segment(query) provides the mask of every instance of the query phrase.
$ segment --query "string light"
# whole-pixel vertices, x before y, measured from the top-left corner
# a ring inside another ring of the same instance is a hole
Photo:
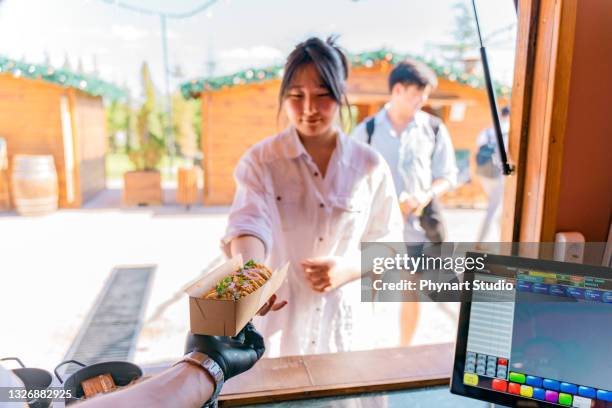
[[[32,64],[14,60],[0,56],[0,72],[5,73],[11,73],[14,77],[18,78],[22,77],[32,79],[36,79],[66,87],[71,87],[79,89],[88,94],[94,96],[103,96],[112,99],[125,99],[127,95],[127,91],[115,85],[89,75],[77,73],[64,69],[56,69],[50,66],[36,64]]]
[[[362,67],[371,68],[377,63],[385,63],[395,64],[406,59],[412,59],[420,61],[426,64],[440,77],[461,83],[474,88],[482,87],[483,82],[481,77],[466,73],[454,67],[441,65],[433,60],[427,60],[421,56],[414,56],[406,54],[401,54],[385,49],[375,51],[349,55],[348,59],[353,67]],[[196,98],[201,92],[218,90],[240,85],[261,82],[278,78],[282,78],[284,72],[282,66],[273,66],[257,70],[250,68],[229,75],[207,78],[195,79],[181,85],[181,92],[185,98]],[[509,88],[495,82],[496,91],[508,95]]]

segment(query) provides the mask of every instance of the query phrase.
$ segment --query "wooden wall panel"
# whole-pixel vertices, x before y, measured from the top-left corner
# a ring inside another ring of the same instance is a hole
[[[86,198],[105,187],[104,164],[104,155],[106,151],[106,120],[101,97],[92,97],[84,93],[42,81],[22,78],[15,78],[11,75],[0,74],[0,136],[7,140],[9,159],[11,163],[15,154],[53,154],[58,175],[60,208],[77,207],[82,203],[81,191]],[[74,183],[74,200],[69,203],[67,199],[67,191],[60,102],[62,97],[66,98],[71,116],[75,160]]]
[[[15,154],[53,155],[58,174],[60,206],[65,206],[66,190],[64,172],[64,158],[60,114],[60,96],[65,95],[66,90],[62,87],[40,81],[21,78],[15,78],[11,75],[0,74],[0,136],[7,140],[7,147],[10,165]]]
[[[588,242],[603,242],[607,240],[609,227],[612,220],[612,171],[610,167],[612,160],[612,122],[610,118],[610,104],[612,53],[610,40],[612,36],[612,3],[608,0],[595,0],[583,1],[576,0],[570,2],[561,23],[563,27],[575,35],[571,40],[561,37],[559,42],[566,48],[571,45],[571,64],[567,61],[568,51],[561,53],[559,62],[571,65],[559,79],[560,92],[567,92],[566,97],[553,120],[563,120],[556,128],[565,135],[558,143],[563,143],[563,149],[557,153],[561,164],[556,173],[558,184],[556,188],[557,196],[551,205],[556,206],[556,215],[546,212],[543,235],[545,239],[560,231],[580,231]],[[575,12],[575,22],[571,18],[571,11]]]
[[[572,69],[569,65],[557,65],[557,59],[559,47],[559,35],[562,6],[568,1],[540,0],[537,28],[537,36],[535,47],[537,51],[533,69],[533,85],[530,110],[530,120],[528,126],[528,139],[524,175],[524,180],[519,237],[521,242],[539,242],[543,239],[542,234],[542,229],[545,210],[545,198],[547,190],[547,169],[549,169],[549,151],[552,138],[551,131],[553,112],[561,101],[566,95],[558,94],[559,88],[555,89],[555,79],[562,71]],[[550,237],[545,238],[549,241]]]
[[[611,62],[610,43],[601,39],[610,37],[612,30],[609,23],[612,12],[612,4],[605,0],[582,1],[574,0],[520,0],[515,79],[510,147],[519,157],[517,176],[506,189],[515,189],[517,200],[512,202],[505,201],[504,239],[524,242],[553,241],[555,232],[574,231],[582,232],[588,242],[605,241],[612,216],[612,179],[608,164],[612,159],[612,129],[609,118],[610,79],[608,74]]]
[[[204,203],[208,205],[226,205],[232,202],[235,188],[232,173],[240,158],[249,147],[261,140],[282,130],[282,118],[277,122],[276,116],[278,107],[277,102],[280,81],[270,81],[265,83],[231,88],[215,92],[211,92],[203,96],[202,137],[204,156],[205,182]]]
[[[77,159],[79,170],[80,204],[85,202],[96,194],[104,189],[106,184],[105,167],[105,157],[108,143],[105,112],[101,97],[95,97],[75,91],[74,121],[75,125],[75,139],[78,144],[78,155]]]
[[[506,178],[502,216],[501,241],[506,242],[518,242],[520,237],[525,189],[524,190],[525,180],[531,109],[536,57],[536,43],[538,31],[540,0],[516,0],[518,12],[517,34],[511,106],[510,128],[508,152],[516,167],[514,174]]]

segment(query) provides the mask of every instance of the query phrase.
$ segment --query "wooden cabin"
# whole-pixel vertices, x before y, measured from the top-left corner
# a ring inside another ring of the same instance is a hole
[[[91,77],[53,68],[19,62],[0,57],[0,137],[5,139],[8,153],[9,175],[2,178],[0,189],[6,190],[14,155],[20,154],[50,155],[54,157],[59,187],[59,206],[65,208],[78,208],[90,198],[105,188],[105,156],[107,148],[107,136],[105,112],[102,99],[104,94],[115,97],[121,96],[122,91],[111,85]]]
[[[200,97],[202,104],[202,148],[204,156],[204,205],[226,205],[232,202],[235,188],[232,173],[239,159],[247,148],[260,140],[281,130],[286,123],[281,114],[277,121],[278,95],[282,74],[282,66],[259,70],[253,69],[223,77],[192,81],[183,85],[182,90],[185,97]],[[477,181],[474,159],[477,135],[492,122],[486,93],[481,79],[429,63],[438,75],[438,87],[431,96],[425,109],[441,118],[447,126],[452,137],[463,184],[445,197],[446,205],[463,206],[472,206],[484,203],[485,197]],[[383,50],[376,52],[360,54],[350,58],[352,66],[348,81],[348,97],[355,125],[381,109],[389,97],[387,81],[389,73],[395,64],[407,57]],[[508,92],[500,88],[500,92]]]

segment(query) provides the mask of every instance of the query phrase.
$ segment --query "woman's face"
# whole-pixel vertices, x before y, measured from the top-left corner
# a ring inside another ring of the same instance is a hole
[[[310,137],[323,135],[330,131],[339,108],[330,91],[326,89],[314,65],[308,64],[297,71],[293,77],[284,100],[284,106],[290,123],[295,126],[299,134],[304,137]]]

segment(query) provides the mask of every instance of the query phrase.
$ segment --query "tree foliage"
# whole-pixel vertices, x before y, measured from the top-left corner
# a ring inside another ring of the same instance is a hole
[[[198,137],[194,125],[194,119],[199,105],[185,99],[179,91],[172,96],[172,111],[173,127],[175,139],[179,146],[182,154],[189,157],[194,157],[198,149]]]
[[[111,101],[106,107],[106,113],[107,127],[109,138],[109,145],[112,152],[117,152],[120,147],[118,140],[120,135],[123,134],[125,142],[125,149],[129,152],[133,143],[134,125],[134,113],[131,107],[131,100],[128,96],[127,102],[116,100]]]
[[[464,0],[453,4],[453,9],[455,13],[455,22],[451,34],[454,40],[453,43],[439,45],[438,47],[442,52],[445,60],[452,65],[463,62],[467,57],[472,55],[479,46],[478,38],[476,30],[474,18],[468,5]]]
[[[162,158],[165,148],[162,116],[157,102],[155,88],[151,79],[150,71],[146,62],[142,64],[141,75],[144,96],[144,100],[141,107],[136,115],[136,127],[137,145],[132,148],[128,154],[129,158],[137,170],[152,170],[157,169]]]

